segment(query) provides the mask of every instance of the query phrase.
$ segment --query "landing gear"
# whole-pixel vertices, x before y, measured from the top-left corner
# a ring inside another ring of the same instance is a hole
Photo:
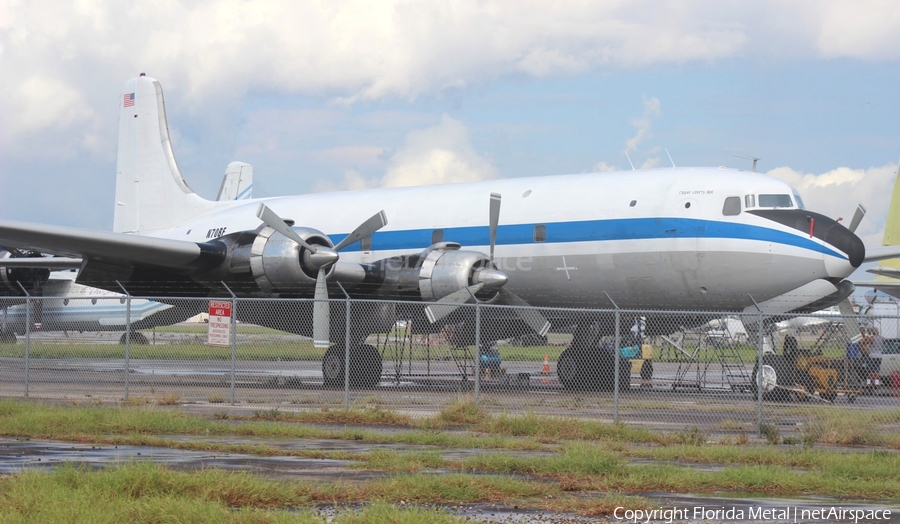
[[[17,340],[15,333],[11,331],[3,330],[0,333],[0,344],[16,344]]]
[[[797,385],[801,385],[808,391],[812,392],[810,380],[805,383],[801,383],[797,372],[783,355],[774,355],[768,354],[763,356],[763,399],[769,401],[777,401],[782,402],[790,400],[794,389],[799,389]],[[757,389],[758,362],[754,367],[751,377],[751,390],[755,397]],[[766,392],[766,383],[778,386]]]
[[[615,386],[615,356],[599,348],[591,350],[577,347],[573,344],[560,355],[557,365],[557,371],[559,378],[565,389],[572,391],[590,390],[597,391],[613,391]],[[630,389],[630,361],[625,358],[619,358],[619,391]]]
[[[375,347],[366,344],[350,348],[350,367],[349,371],[350,387],[357,388],[372,388],[380,382],[382,371],[382,356]],[[344,366],[345,348],[341,345],[334,345],[327,350],[323,359],[323,373],[325,387],[343,387],[345,375]]]
[[[148,345],[149,342],[145,335],[139,332],[131,332],[130,336],[130,340],[131,344],[136,345]],[[126,345],[126,333],[123,333],[118,342],[122,345]]]

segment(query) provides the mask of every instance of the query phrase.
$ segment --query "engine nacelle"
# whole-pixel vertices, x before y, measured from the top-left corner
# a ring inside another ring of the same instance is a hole
[[[263,226],[257,230],[239,233],[219,239],[226,245],[228,254],[225,263],[212,273],[203,276],[207,280],[221,280],[233,282],[248,282],[251,278],[259,290],[266,295],[308,293],[314,288],[319,266],[314,259],[315,255],[304,247],[267,226]],[[291,228],[308,244],[332,248],[333,244],[327,235],[313,228],[295,227]],[[327,271],[331,273],[334,267],[329,267]]]
[[[459,290],[475,284],[475,275],[479,270],[489,268],[490,264],[488,257],[483,254],[474,251],[460,250],[458,244],[450,244],[431,249],[423,259],[419,273],[419,288],[423,301],[435,301]]]
[[[28,293],[35,294],[41,294],[37,292],[49,278],[50,270],[45,268],[36,268],[18,267],[14,268],[0,267],[0,296],[24,296],[23,287]],[[13,253],[4,249],[0,249],[0,259],[21,258],[36,258],[41,257],[41,254],[27,251],[12,250],[16,253]]]
[[[394,257],[380,261],[367,269],[366,283],[378,285],[372,294],[379,297],[432,302],[475,284],[481,270],[490,268],[489,258],[480,252],[461,250],[458,243],[444,242],[433,245],[418,255]],[[483,290],[476,295],[483,299],[490,299],[496,292],[496,288]]]

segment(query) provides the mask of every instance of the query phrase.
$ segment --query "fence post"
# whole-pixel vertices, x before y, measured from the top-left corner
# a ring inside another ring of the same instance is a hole
[[[26,293],[26,320],[25,327],[26,325],[25,334],[25,387],[24,396],[29,397],[30,377],[30,338],[31,316],[31,295]]]
[[[125,347],[125,367],[124,371],[125,375],[124,380],[124,386],[125,388],[124,395],[125,401],[129,399],[130,384],[129,382],[130,362],[131,330],[131,295],[125,287],[117,280],[116,282],[126,295],[126,314]]]
[[[339,282],[336,282],[345,297],[345,331],[344,335],[345,341],[344,364],[344,406],[346,410],[350,410],[350,396],[349,392],[350,384],[350,348],[351,340],[350,336],[351,316],[351,305],[350,296]]]
[[[481,341],[481,303],[476,301],[475,306],[475,346],[474,385],[474,393],[475,401],[476,403],[480,400],[481,372],[481,360],[482,356]]]
[[[753,302],[758,311],[757,361],[756,368],[757,416],[758,437],[762,437],[763,411],[763,383],[762,379],[763,371],[764,326],[764,322],[763,311],[755,300],[752,295],[748,295]]]
[[[615,309],[615,324],[614,347],[614,377],[613,381],[614,391],[614,422],[619,422],[619,411],[620,363],[620,346],[621,342],[620,335],[620,328],[621,320],[619,307],[605,291],[603,292],[613,305]]]
[[[231,312],[231,318],[230,322],[231,326],[230,346],[231,352],[230,385],[230,398],[232,407],[236,404],[235,399],[236,362],[236,327],[237,305],[237,297],[227,285],[224,281],[221,283],[231,296],[231,301],[232,305]]]

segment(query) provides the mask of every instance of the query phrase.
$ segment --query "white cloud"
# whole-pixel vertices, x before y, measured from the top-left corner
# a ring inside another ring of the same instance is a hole
[[[343,176],[340,180],[318,179],[315,186],[315,192],[329,192],[351,190],[360,190],[378,187],[378,181],[364,177],[361,173],[355,170],[348,170],[344,172]]]
[[[859,203],[867,208],[867,214],[857,231],[860,236],[868,239],[877,238],[879,245],[883,230],[898,168],[895,163],[882,166],[863,169],[855,169],[840,167],[821,174],[802,173],[788,167],[778,167],[766,173],[785,181],[798,190],[807,208],[834,218],[842,217],[848,225]]]
[[[842,0],[792,3],[760,2],[734,5],[708,0],[687,3],[601,2],[558,3],[463,0],[456,2],[354,1],[334,3],[274,1],[206,0],[184,3],[171,0],[149,3],[132,3],[109,0],[80,0],[74,3],[40,0],[29,2],[4,2],[0,14],[0,57],[5,77],[0,87],[0,106],[10,135],[23,135],[32,130],[91,120],[103,104],[110,104],[124,79],[143,70],[179,90],[196,111],[222,110],[216,105],[233,106],[248,91],[260,90],[321,95],[352,101],[433,94],[450,87],[462,87],[517,73],[539,77],[573,74],[591,70],[632,68],[661,63],[705,62],[751,54],[776,59],[788,53],[801,56],[894,59],[900,57],[900,14],[891,0],[848,3]],[[28,90],[28,82],[57,85],[61,103],[46,108],[37,119],[29,120],[36,102],[32,97],[23,103],[16,94]]]
[[[477,152],[471,142],[465,125],[444,114],[440,123],[433,127],[412,132],[407,137],[405,143],[392,157],[387,171],[380,184],[385,187],[392,187],[475,181],[499,177],[497,171],[489,160]]]
[[[478,181],[500,176],[491,161],[476,150],[464,124],[444,114],[437,125],[412,131],[406,137],[402,146],[388,159],[382,176],[367,176],[356,169],[347,169],[339,179],[318,180],[315,187],[316,191],[354,190],[378,187],[395,187]],[[321,161],[370,167],[384,162],[382,158],[386,152],[384,148],[369,146],[346,146],[314,153],[313,157]]]
[[[638,150],[638,146],[648,138],[652,136],[652,132],[651,128],[653,120],[660,115],[660,103],[658,99],[644,96],[643,99],[644,111],[641,117],[632,120],[631,125],[636,128],[636,132],[634,136],[626,141],[624,152],[630,153]]]
[[[655,119],[660,116],[660,110],[661,104],[657,98],[644,96],[642,101],[644,109],[642,116],[632,119],[631,124],[636,130],[635,135],[626,140],[625,146],[621,153],[627,157],[630,165],[635,161],[630,154],[638,151],[640,145],[652,136],[652,124]],[[657,167],[660,162],[659,156],[648,156],[638,167],[642,169],[647,169]],[[618,169],[603,160],[594,166],[594,171],[614,171]],[[659,153],[660,147],[654,147],[647,154],[654,155]]]
[[[618,166],[611,165],[604,161],[601,161],[594,166],[593,169],[594,172],[608,172],[617,171],[621,168],[616,167]]]

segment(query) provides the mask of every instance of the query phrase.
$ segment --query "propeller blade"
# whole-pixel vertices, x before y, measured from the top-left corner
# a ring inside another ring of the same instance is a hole
[[[470,301],[473,295],[484,287],[484,283],[480,283],[458,290],[442,298],[435,303],[425,308],[425,313],[430,323],[434,323],[451,314],[462,305]]]
[[[313,309],[313,337],[314,347],[319,348],[328,348],[330,344],[330,306],[326,280],[327,272],[327,268],[321,268],[318,272],[316,282]]]
[[[501,288],[499,297],[500,301],[507,305],[518,306],[515,311],[519,318],[529,326],[533,331],[541,336],[545,336],[549,330],[551,324],[538,310],[533,308],[525,301],[510,291]]]
[[[856,230],[866,213],[866,208],[861,204],[859,204],[855,212],[848,229],[852,232]]]
[[[368,236],[384,227],[387,223],[387,219],[384,210],[377,213],[364,222],[333,248],[338,252],[343,248]]]
[[[264,204],[260,203],[257,213],[257,217],[268,226],[307,249],[313,254],[317,251],[316,247],[309,244],[305,241],[281,218]]]
[[[862,336],[853,306],[848,298],[840,302],[838,305],[847,334],[851,342],[857,342],[861,340]]]
[[[489,255],[489,260],[493,266],[495,243],[496,245],[496,236],[498,228],[501,202],[501,195],[497,193],[491,193],[490,197],[489,220],[489,233],[490,237],[489,244],[490,248]]]

